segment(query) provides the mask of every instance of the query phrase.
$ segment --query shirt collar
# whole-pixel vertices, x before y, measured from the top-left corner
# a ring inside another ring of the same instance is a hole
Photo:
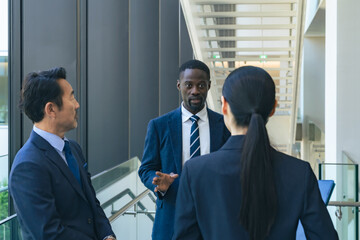
[[[191,116],[195,115],[193,114],[186,109],[183,104],[183,102],[182,101],[181,105],[182,121],[183,123],[189,120]],[[208,121],[208,116],[207,118],[208,113],[207,112],[207,108],[206,104],[205,104],[202,110],[197,113],[196,115],[201,119],[198,120],[204,121]]]
[[[65,136],[64,139],[63,139],[56,135],[43,130],[38,128],[34,125],[33,127],[33,131],[35,132],[43,138],[53,147],[59,151],[62,152],[65,144],[64,140],[68,140]]]

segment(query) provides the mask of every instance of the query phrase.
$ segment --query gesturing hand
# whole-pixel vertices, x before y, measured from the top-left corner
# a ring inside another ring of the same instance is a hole
[[[156,173],[157,177],[154,177],[152,183],[153,184],[158,186],[154,188],[156,189],[153,191],[155,192],[159,191],[166,192],[175,179],[179,176],[178,174],[174,174],[172,173],[168,174],[157,171]]]

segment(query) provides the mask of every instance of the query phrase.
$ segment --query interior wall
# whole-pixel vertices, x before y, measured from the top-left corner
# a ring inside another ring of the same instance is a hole
[[[285,115],[272,115],[274,116],[270,117],[266,126],[267,128],[270,141],[278,150],[282,151],[286,151],[287,149],[287,144],[289,143],[290,135],[290,117]]]
[[[304,46],[303,79],[303,114],[308,120],[313,122],[323,131],[325,131],[325,37],[304,37]]]
[[[59,66],[64,67],[67,71],[67,79],[72,86],[76,94],[78,92],[76,75],[77,51],[77,2],[72,0],[68,0],[52,2],[45,0],[39,0],[37,1],[22,1],[22,24],[22,53],[23,79],[27,73],[34,71],[39,71],[48,69]],[[25,116],[23,123],[23,143],[27,140],[32,129],[32,122]],[[71,138],[75,138],[76,134],[73,130],[67,135]],[[56,8],[56,14],[51,10]]]
[[[315,139],[311,139],[310,135],[314,135],[314,127],[310,128],[309,124],[315,124],[323,133],[325,130],[325,37],[305,37],[303,47],[303,66],[302,89],[302,137],[301,158],[310,162],[312,166],[317,166],[318,157],[314,157],[315,151],[320,151],[320,149],[313,149]],[[315,146],[322,146],[317,138]]]
[[[88,162],[90,173],[95,174],[137,156],[141,159],[148,120],[178,107],[180,102],[179,94],[176,88],[176,81],[178,77],[178,68],[182,62],[193,58],[193,52],[182,12],[178,0],[153,0],[149,1],[131,0],[112,0],[106,1],[84,0],[64,0],[55,2],[43,0],[34,1],[14,0],[12,4],[11,38],[10,87],[10,134],[10,153],[11,159],[27,139],[32,129],[32,122],[16,108],[19,91],[24,75],[31,71],[45,70],[57,66],[64,66],[68,73],[67,79],[73,87],[80,106],[78,128],[68,133],[67,137],[77,140],[83,149]]]
[[[360,1],[354,0],[338,0],[337,3],[337,60],[337,110],[337,157],[339,161],[342,156],[342,152],[345,151],[356,163],[360,163],[360,150],[359,146],[360,126],[359,122],[360,116],[360,96],[359,91],[360,87],[359,66],[358,62],[354,61],[360,54],[360,50],[359,46],[360,40],[360,20],[358,16],[360,12]]]
[[[153,0],[144,1],[140,0],[131,0],[130,3],[130,56],[130,67],[129,71],[130,75],[130,89],[129,87],[130,97],[129,101],[130,107],[130,111],[129,115],[130,121],[130,156],[136,156],[141,157],[146,129],[147,124],[143,119],[151,119],[159,115],[159,110],[159,32],[159,1]]]
[[[158,63],[159,71],[159,116],[170,111],[175,107],[179,105],[179,98],[173,97],[178,95],[178,91],[176,87],[177,79],[178,79],[179,59],[180,52],[178,48],[173,46],[179,46],[180,42],[180,26],[179,21],[174,20],[174,16],[178,16],[180,10],[178,1],[173,1],[164,0],[160,1],[159,10],[160,23],[159,28],[159,65]],[[162,101],[162,99],[166,99],[168,101]]]
[[[129,45],[129,5],[128,1],[109,0],[105,1],[88,0],[88,36],[87,40],[88,44],[88,112],[87,116],[88,126],[88,156],[90,171],[96,172],[110,168],[115,164],[127,160],[129,144],[128,142],[129,112]]]

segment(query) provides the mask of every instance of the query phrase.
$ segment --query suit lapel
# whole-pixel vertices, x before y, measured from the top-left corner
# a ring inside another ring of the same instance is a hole
[[[82,190],[80,185],[73,174],[64,161],[55,149],[44,139],[34,132],[31,133],[31,138],[32,138],[36,146],[45,151],[45,154],[50,161],[56,166],[65,177],[68,181],[69,183],[79,195],[87,201],[87,200]],[[80,164],[79,167],[81,166]]]
[[[212,152],[218,149],[222,146],[223,140],[222,134],[223,136],[222,127],[222,120],[221,116],[218,115],[213,112],[209,109],[207,109],[208,113],[209,124],[210,134],[210,152]]]
[[[168,121],[168,129],[170,133],[171,139],[172,149],[174,157],[175,164],[177,172],[176,173],[180,174],[182,169],[182,125],[181,108],[178,108],[170,117]]]

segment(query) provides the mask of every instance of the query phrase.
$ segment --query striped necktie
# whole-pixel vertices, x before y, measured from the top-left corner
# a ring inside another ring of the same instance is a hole
[[[194,115],[190,117],[190,119],[192,122],[190,137],[190,159],[197,156],[200,156],[200,142],[199,131],[199,127],[197,122],[199,119],[200,118],[196,115]]]
[[[68,166],[71,171],[77,180],[80,184],[82,186],[80,176],[79,167],[75,158],[72,153],[70,148],[69,143],[68,141],[65,141],[64,149],[63,149],[65,153],[65,157],[68,164]]]

